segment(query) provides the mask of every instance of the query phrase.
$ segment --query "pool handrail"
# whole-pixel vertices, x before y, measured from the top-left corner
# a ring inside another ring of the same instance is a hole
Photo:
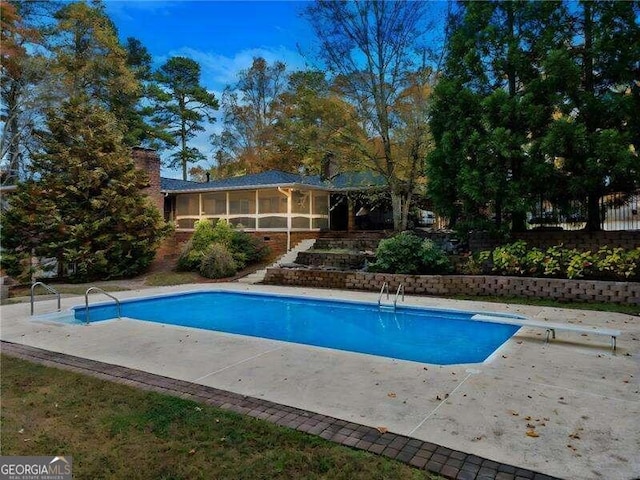
[[[378,300],[378,305],[381,306],[382,297],[384,292],[386,291],[387,297],[388,300],[389,298],[389,287],[388,282],[385,281],[382,286],[380,292]]]
[[[34,314],[34,291],[35,287],[39,285],[43,287],[51,293],[57,295],[57,312],[61,311],[61,295],[57,290],[50,286],[40,281],[36,281],[31,285],[30,298],[30,313],[32,317]]]
[[[121,317],[121,305],[119,300],[114,296],[108,293],[100,288],[95,286],[91,286],[86,290],[85,295],[85,309],[86,317],[85,322],[87,325],[90,323],[89,314],[89,309],[88,294],[93,290],[97,291],[109,297],[115,301],[117,306],[118,318],[119,320]]]
[[[400,294],[402,294],[402,300],[404,303],[405,297],[405,291],[404,284],[400,284],[398,287],[394,300],[394,309],[397,305],[397,302]]]

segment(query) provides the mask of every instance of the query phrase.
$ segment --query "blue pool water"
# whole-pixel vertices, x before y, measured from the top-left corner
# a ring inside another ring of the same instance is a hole
[[[375,304],[258,294],[238,293],[217,291],[213,292],[194,292],[125,301],[121,302],[122,316],[142,320],[266,338],[440,365],[483,362],[518,330],[519,326],[506,323],[492,323],[470,320],[474,312],[398,306],[396,310],[380,307]],[[91,306],[89,314],[91,323],[117,317],[116,306],[111,303]],[[85,307],[75,307],[75,319],[85,321]]]

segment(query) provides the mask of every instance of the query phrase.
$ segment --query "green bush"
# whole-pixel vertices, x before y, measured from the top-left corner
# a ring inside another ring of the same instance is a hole
[[[442,249],[431,240],[428,239],[423,241],[420,249],[421,273],[430,274],[435,274],[450,273],[453,269],[450,259]]]
[[[220,243],[214,243],[209,246],[207,253],[202,258],[199,270],[200,274],[204,277],[213,279],[229,277],[235,275],[237,272],[237,265],[230,250],[224,245]]]
[[[264,242],[257,238],[244,232],[234,230],[230,243],[230,249],[237,264],[239,269],[245,268],[248,265],[260,262],[268,256],[269,252],[269,247]]]
[[[602,279],[631,280],[640,279],[640,248],[627,251],[621,248],[602,247],[596,253],[565,248],[561,246],[553,246],[543,250],[536,248],[529,249],[524,241],[519,241],[512,244],[497,247],[491,251],[481,252],[470,257],[461,269],[463,273],[475,274],[492,272],[502,275],[534,276],[576,279],[583,278]],[[490,259],[490,264],[485,263],[485,259]]]
[[[200,271],[204,260],[211,252],[212,245],[223,245],[231,255],[234,262],[234,275],[237,270],[262,260],[269,254],[269,248],[265,243],[249,234],[242,231],[236,230],[225,221],[218,221],[214,224],[208,219],[196,221],[194,233],[189,241],[184,246],[178,260],[178,270],[185,271]]]
[[[429,240],[423,240],[411,232],[403,232],[390,238],[381,241],[376,251],[376,261],[368,266],[368,270],[374,272],[407,274],[438,273],[445,273],[451,270],[451,264],[445,253],[435,244]]]

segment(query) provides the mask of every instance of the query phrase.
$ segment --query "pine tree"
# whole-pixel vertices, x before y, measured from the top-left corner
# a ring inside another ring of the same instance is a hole
[[[189,141],[199,132],[204,131],[203,123],[216,121],[212,112],[218,109],[218,102],[214,94],[207,91],[205,87],[200,84],[201,69],[199,64],[194,60],[184,57],[172,57],[156,71],[155,79],[158,84],[149,88],[149,93],[155,100],[153,121],[165,127],[178,145],[178,149],[172,156],[171,166],[181,166],[183,179],[187,179],[188,164],[207,158],[195,147],[189,146]]]
[[[47,115],[48,131],[43,141],[46,153],[35,156],[33,160],[34,179],[20,184],[11,198],[11,206],[2,218],[2,245],[9,255],[7,260],[36,256],[57,258],[60,269],[73,281],[85,281],[132,276],[144,271],[153,259],[157,243],[168,230],[158,211],[140,191],[147,184],[143,173],[135,169],[128,150],[123,144],[121,130],[113,114],[79,97],[64,103],[60,109],[50,110]],[[14,262],[11,266],[13,275],[25,267],[25,263]]]

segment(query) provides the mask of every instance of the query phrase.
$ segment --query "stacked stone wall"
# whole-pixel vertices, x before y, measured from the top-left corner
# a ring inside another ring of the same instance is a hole
[[[363,267],[367,258],[372,258],[368,256],[360,253],[329,253],[315,252],[311,250],[309,251],[299,252],[296,261],[298,264],[320,267],[321,266],[335,268],[343,270],[348,270],[359,269]]]
[[[263,283],[267,284],[310,287],[379,291],[384,282],[388,282],[390,291],[396,291],[399,285],[403,283],[406,294],[439,295],[449,296],[459,294],[478,296],[514,296],[536,298],[547,298],[563,301],[606,302],[620,304],[640,305],[640,282],[617,282],[585,280],[550,279],[519,277],[447,275],[403,275],[365,272],[343,272],[303,269],[269,268]]]

